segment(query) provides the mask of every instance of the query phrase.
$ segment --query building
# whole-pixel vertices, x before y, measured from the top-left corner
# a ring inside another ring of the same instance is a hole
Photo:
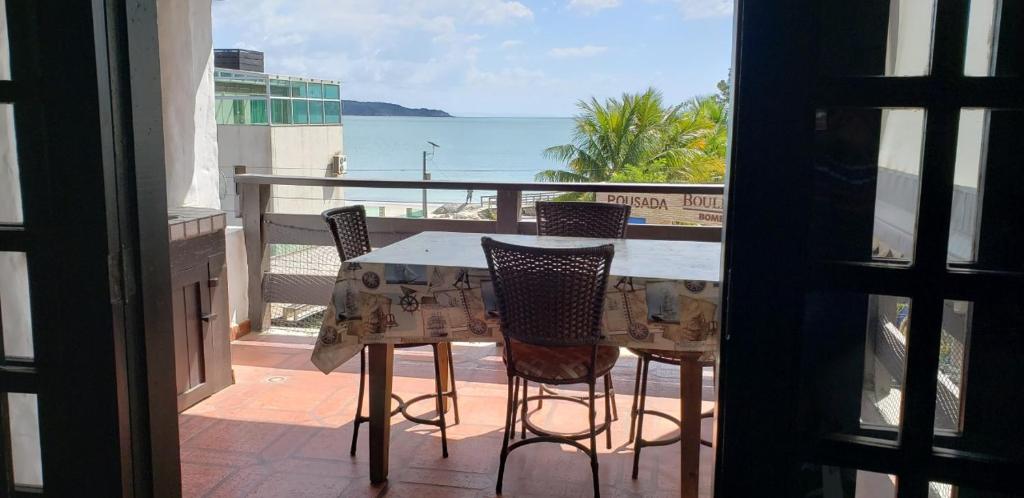
[[[237,218],[237,197],[232,176],[244,166],[244,172],[298,176],[338,176],[345,170],[341,115],[340,82],[304,77],[275,75],[238,68],[243,67],[262,68],[262,53],[253,51],[215,50],[214,83],[221,207]],[[272,201],[275,211],[300,213],[315,212],[341,204],[342,188],[331,188],[287,186],[276,189]]]

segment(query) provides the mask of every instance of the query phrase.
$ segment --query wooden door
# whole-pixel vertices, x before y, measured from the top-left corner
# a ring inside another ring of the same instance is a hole
[[[166,232],[166,207],[155,2],[84,1],[49,4],[27,0],[0,1],[3,10],[0,67],[0,108],[3,112],[4,176],[0,222],[0,252],[15,253],[25,262],[23,287],[0,308],[5,322],[17,314],[17,327],[0,327],[0,335],[30,337],[32,342],[0,354],[0,496],[181,496],[170,319],[170,278]],[[37,452],[18,451],[32,438]],[[25,468],[38,470],[30,481],[23,479]],[[6,216],[15,203],[22,216]],[[3,270],[0,281],[13,277]]]
[[[973,0],[870,0],[865,2],[784,0],[779,2],[740,1],[727,198],[723,333],[715,490],[717,496],[783,496],[939,498],[1019,495],[1023,454],[1024,380],[1024,223],[1019,202],[1024,191],[1019,142],[1024,133],[1024,82],[1021,63],[1022,2]]]
[[[231,380],[230,356],[226,324],[221,322],[221,311],[225,304],[226,292],[220,284],[224,264],[222,255],[212,257],[198,265],[172,275],[172,306],[174,333],[175,374],[178,396],[178,410],[182,411],[230,384]]]
[[[208,361],[208,356],[212,350],[209,329],[209,318],[210,301],[208,268],[204,264],[173,276],[173,302],[175,353],[175,363],[179,410],[183,410],[197,401],[209,395],[209,387],[206,383],[206,368]]]

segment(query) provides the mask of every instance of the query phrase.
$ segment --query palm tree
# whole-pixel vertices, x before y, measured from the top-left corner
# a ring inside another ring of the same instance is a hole
[[[578,102],[579,111],[571,143],[547,148],[544,155],[567,165],[565,169],[542,171],[535,176],[538,181],[573,182],[721,182],[724,175],[724,156],[726,140],[726,117],[723,103],[714,97],[699,97],[680,105],[667,107],[658,91],[650,88],[640,94],[622,94],[621,99],[610,98],[603,104],[595,99]],[[584,197],[580,193],[569,197]]]
[[[678,118],[665,136],[665,146],[671,158],[666,165],[668,169],[668,181],[679,183],[722,183],[724,180],[728,117],[725,103],[717,96],[709,95],[696,97],[683,104]]]

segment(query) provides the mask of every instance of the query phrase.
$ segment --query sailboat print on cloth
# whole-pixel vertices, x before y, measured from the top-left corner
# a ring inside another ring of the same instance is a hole
[[[422,305],[424,309],[425,332],[429,337],[432,333],[431,320],[438,324],[440,319],[453,334],[483,337],[490,335],[490,328],[484,319],[485,313],[480,281],[486,274],[480,271],[476,276],[471,271],[461,268],[446,268],[436,267],[432,270],[428,290],[429,297],[423,300]]]

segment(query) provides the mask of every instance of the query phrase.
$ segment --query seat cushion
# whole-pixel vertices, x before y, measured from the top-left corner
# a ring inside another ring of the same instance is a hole
[[[506,344],[505,361],[510,353],[515,360],[513,369],[518,373],[536,380],[555,383],[585,382],[590,365],[592,346],[582,346],[556,347],[535,345],[512,340]],[[611,370],[619,356],[619,348],[612,346],[598,346],[596,355],[595,378],[600,378]]]

